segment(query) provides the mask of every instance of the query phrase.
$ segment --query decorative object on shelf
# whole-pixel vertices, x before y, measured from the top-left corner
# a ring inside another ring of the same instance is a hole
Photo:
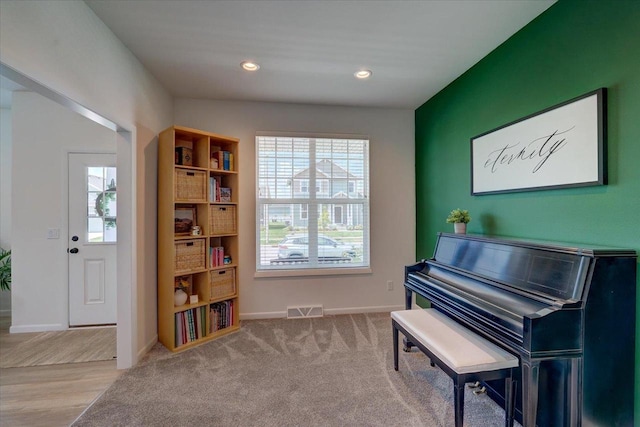
[[[175,208],[174,215],[174,233],[177,235],[189,235],[193,227],[196,223],[196,211],[195,207],[189,206],[179,206]]]
[[[197,236],[201,235],[201,227],[196,225],[195,225],[191,227],[191,233],[192,235]]]
[[[174,296],[174,305],[177,307],[185,304],[188,298],[188,294],[182,289],[178,287],[175,291]]]
[[[471,193],[475,195],[601,185],[607,184],[606,144],[607,134],[607,113],[606,88],[601,88],[471,138]]]
[[[223,259],[223,264],[231,264],[232,262],[231,256],[227,255],[225,255]]]
[[[175,152],[176,153],[175,162],[176,165],[193,166],[192,149],[185,147],[176,147]]]
[[[176,277],[175,281],[174,302],[174,306],[179,306],[184,305],[189,297],[188,291],[190,284],[188,278],[184,276]]]
[[[231,188],[226,188],[222,187],[218,190],[220,191],[220,196],[219,201],[222,202],[231,202]]]
[[[190,304],[197,304],[199,302],[199,298],[197,294],[193,295],[190,295],[189,298]]]
[[[447,223],[454,223],[454,232],[457,234],[466,234],[466,224],[470,222],[471,218],[468,211],[459,208],[452,210],[446,220]]]

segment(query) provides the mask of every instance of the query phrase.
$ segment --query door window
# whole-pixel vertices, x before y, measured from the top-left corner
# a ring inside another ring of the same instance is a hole
[[[87,216],[87,228],[86,233],[87,239],[87,243],[103,243],[107,242],[112,243],[117,241],[117,227],[116,223],[117,209],[117,199],[116,188],[117,184],[115,167],[87,167],[87,199],[88,203]]]

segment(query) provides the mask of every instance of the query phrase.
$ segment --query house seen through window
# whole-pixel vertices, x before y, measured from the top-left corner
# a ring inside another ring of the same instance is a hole
[[[256,137],[257,150],[257,191],[256,234],[259,243],[257,249],[257,271],[276,270],[369,267],[369,141],[365,139],[337,138],[322,138],[260,135]]]

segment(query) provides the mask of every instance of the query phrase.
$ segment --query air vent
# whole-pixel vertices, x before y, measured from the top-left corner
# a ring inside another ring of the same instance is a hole
[[[318,305],[316,306],[290,307],[287,307],[287,318],[289,319],[298,318],[302,318],[323,317],[323,306]]]

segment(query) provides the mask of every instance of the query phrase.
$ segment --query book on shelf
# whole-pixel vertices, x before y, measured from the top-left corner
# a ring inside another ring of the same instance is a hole
[[[189,335],[190,341],[195,341],[195,328],[193,314],[192,310],[187,311],[187,312],[189,331]]]
[[[223,169],[229,171],[227,170],[231,170],[229,160],[230,160],[229,155],[230,153],[226,151],[223,151]]]

